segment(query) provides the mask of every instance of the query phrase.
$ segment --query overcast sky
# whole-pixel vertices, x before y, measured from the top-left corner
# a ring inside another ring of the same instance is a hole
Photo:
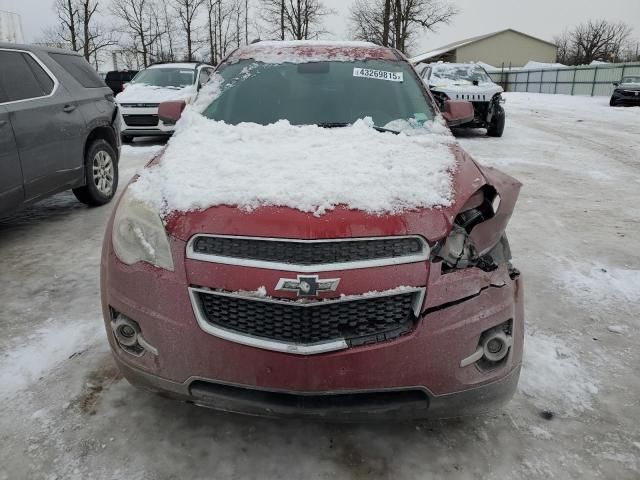
[[[623,21],[636,26],[635,37],[640,38],[640,0],[611,0],[606,2],[593,0],[451,0],[461,11],[450,26],[444,26],[436,33],[431,33],[422,36],[411,53],[414,54],[465,38],[508,28],[513,28],[547,40],[552,40],[554,36],[567,28],[591,18],[604,18],[614,21]],[[30,42],[37,38],[43,28],[54,23],[56,19],[51,8],[53,0],[0,0],[0,10],[12,11],[21,15],[26,41]],[[351,0],[324,0],[325,4],[336,10],[337,14],[327,19],[326,26],[332,35],[327,37],[337,39],[348,38],[348,19]],[[255,5],[259,4],[259,0],[251,0]]]

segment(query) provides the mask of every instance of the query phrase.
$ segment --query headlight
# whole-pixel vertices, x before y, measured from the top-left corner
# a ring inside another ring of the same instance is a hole
[[[442,242],[437,250],[436,256],[444,261],[446,267],[450,269],[457,269],[475,266],[486,271],[494,271],[497,267],[494,257],[504,260],[510,258],[510,251],[506,251],[508,243],[499,242],[497,246],[500,251],[494,251],[495,247],[481,256],[471,241],[469,235],[474,227],[494,217],[500,206],[500,197],[493,187],[485,186],[469,198],[462,210],[456,217],[452,230],[446,240]],[[503,241],[506,242],[506,236]]]
[[[115,216],[112,231],[112,242],[115,253],[119,260],[129,265],[142,261],[170,271],[174,271],[174,266],[167,235],[159,214],[146,204],[133,196],[130,192],[126,190],[119,204]]]

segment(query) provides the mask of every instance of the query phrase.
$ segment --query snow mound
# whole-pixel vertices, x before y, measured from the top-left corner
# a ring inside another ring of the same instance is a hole
[[[572,292],[572,298],[581,303],[597,304],[624,303],[629,302],[633,304],[640,302],[640,270],[636,270],[612,267],[601,265],[589,265],[573,264],[559,272],[560,280],[566,290]]]
[[[196,94],[195,86],[189,86],[180,88],[160,87],[140,83],[141,84],[130,84],[121,92],[117,94],[116,99],[118,103],[160,103],[166,101],[188,100]]]
[[[569,68],[565,65],[560,63],[547,63],[535,61],[530,61],[520,69],[525,70],[535,70],[552,69],[556,69]]]
[[[163,149],[163,145],[121,145],[121,157],[132,158],[148,158],[149,160],[159,153]]]
[[[73,354],[88,347],[104,336],[104,329],[102,324],[86,321],[74,322],[63,325],[51,318],[43,327],[38,329],[27,339],[12,350],[3,353],[0,365],[0,399],[7,398],[29,386],[40,378],[45,376],[58,365],[69,358]]]
[[[532,398],[537,407],[547,409],[554,409],[570,415],[590,409],[593,396],[598,393],[598,389],[593,380],[593,376],[585,369],[584,363],[561,339],[536,332],[526,336],[523,363],[523,369],[518,388],[527,396]]]
[[[410,209],[449,206],[453,203],[452,176],[457,163],[451,149],[454,139],[440,121],[431,122],[408,133],[381,133],[373,129],[369,119],[357,121],[353,126],[332,129],[313,126],[292,126],[286,120],[265,126],[247,123],[234,126],[204,118],[193,109],[186,109],[159,163],[142,171],[137,181],[129,187],[135,196],[162,212],[202,210],[213,206],[230,205],[249,211],[262,206],[279,206],[293,208],[319,216],[340,205],[374,214],[395,213]]]

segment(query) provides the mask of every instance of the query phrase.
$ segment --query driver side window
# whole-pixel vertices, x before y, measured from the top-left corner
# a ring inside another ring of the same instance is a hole
[[[209,69],[203,68],[200,72],[200,74],[198,84],[199,87],[203,87],[210,80],[210,76]]]

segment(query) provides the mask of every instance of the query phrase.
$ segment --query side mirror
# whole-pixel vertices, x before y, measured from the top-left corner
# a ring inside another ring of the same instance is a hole
[[[186,105],[185,101],[168,101],[160,103],[158,111],[158,116],[161,121],[167,125],[173,125],[179,120]]]
[[[618,82],[613,82],[613,86],[615,87],[617,87],[621,84]]]
[[[467,123],[473,120],[475,116],[473,104],[468,101],[458,101],[448,100],[444,102],[444,107],[442,114],[449,127],[453,127]]]

